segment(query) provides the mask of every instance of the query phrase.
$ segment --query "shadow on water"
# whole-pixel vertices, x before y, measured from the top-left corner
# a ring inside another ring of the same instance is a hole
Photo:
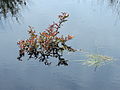
[[[13,17],[17,18],[15,19],[18,20],[18,15],[20,11],[22,6],[26,6],[26,0],[1,0],[0,3],[0,19],[5,19],[10,16]]]

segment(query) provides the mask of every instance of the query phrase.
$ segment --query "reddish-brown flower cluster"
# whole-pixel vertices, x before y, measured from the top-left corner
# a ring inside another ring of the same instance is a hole
[[[45,63],[45,65],[48,65],[52,63],[47,61],[49,57],[54,57],[58,58],[59,62],[58,61],[58,66],[61,65],[68,65],[66,60],[63,58],[62,57],[62,52],[65,50],[72,51],[73,51],[73,52],[77,50],[75,50],[69,46],[65,45],[66,41],[70,40],[74,37],[70,35],[66,36],[68,37],[63,37],[63,35],[60,37],[56,36],[59,34],[59,31],[58,31],[62,24],[63,23],[66,21],[67,21],[67,19],[69,15],[70,14],[65,13],[61,13],[63,14],[59,15],[59,21],[58,23],[54,23],[47,28],[44,32],[40,33],[39,32],[39,36],[33,29],[33,27],[29,26],[29,30],[28,32],[30,36],[27,40],[22,40],[18,42],[17,43],[20,49],[19,51],[19,55],[18,59],[21,60],[23,59],[21,59],[25,54],[26,52],[29,56],[29,58],[35,58],[40,60],[38,61],[41,61]]]

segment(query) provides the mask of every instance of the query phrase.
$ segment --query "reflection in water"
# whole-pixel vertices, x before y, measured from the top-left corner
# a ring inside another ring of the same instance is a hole
[[[119,16],[120,10],[120,0],[108,0],[108,1],[110,5],[111,6],[112,6],[114,12],[118,14]]]
[[[109,3],[110,1],[110,5],[116,7],[118,10],[120,6],[120,0],[110,0]]]
[[[118,0],[110,0],[108,1],[112,4],[110,5],[115,5],[116,6],[120,4],[120,1]]]
[[[1,0],[0,3],[0,19],[5,18],[7,18],[8,15],[12,15],[11,16],[16,18],[17,20],[18,18],[17,19],[17,14],[18,14],[20,10],[20,6],[26,5],[26,0]]]

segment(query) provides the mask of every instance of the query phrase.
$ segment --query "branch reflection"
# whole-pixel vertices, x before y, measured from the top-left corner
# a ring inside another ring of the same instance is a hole
[[[17,17],[19,12],[21,8],[21,6],[25,6],[26,4],[26,0],[1,0],[0,3],[0,19],[5,18],[5,19],[9,16],[15,17],[17,19],[19,18]]]

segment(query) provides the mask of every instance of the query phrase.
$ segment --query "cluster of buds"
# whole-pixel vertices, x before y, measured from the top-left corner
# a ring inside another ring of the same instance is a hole
[[[60,22],[56,23],[55,22],[51,25],[44,31],[38,34],[33,30],[34,28],[30,26],[29,25],[29,30],[28,32],[30,37],[26,40],[22,40],[17,43],[20,49],[19,51],[19,55],[18,59],[22,61],[22,59],[21,59],[25,54],[26,52],[29,56],[29,60],[31,58],[39,59],[37,60],[44,62],[45,65],[50,65],[51,63],[52,62],[48,62],[48,58],[51,57],[59,58],[57,59],[59,60],[57,65],[59,66],[60,65],[68,65],[67,62],[69,60],[65,60],[62,56],[63,56],[63,51],[65,50],[75,52],[76,50],[67,45],[66,46],[66,41],[70,40],[74,37],[70,35],[66,36],[68,37],[63,37],[63,35],[60,37],[58,37],[59,32],[59,28],[60,28],[63,22],[67,21],[66,18],[70,15],[66,13],[61,13],[63,14],[59,15],[59,21]]]
[[[63,14],[58,16],[58,18],[61,20],[65,20],[68,16],[69,18],[69,14],[68,14],[64,12],[61,13]]]

